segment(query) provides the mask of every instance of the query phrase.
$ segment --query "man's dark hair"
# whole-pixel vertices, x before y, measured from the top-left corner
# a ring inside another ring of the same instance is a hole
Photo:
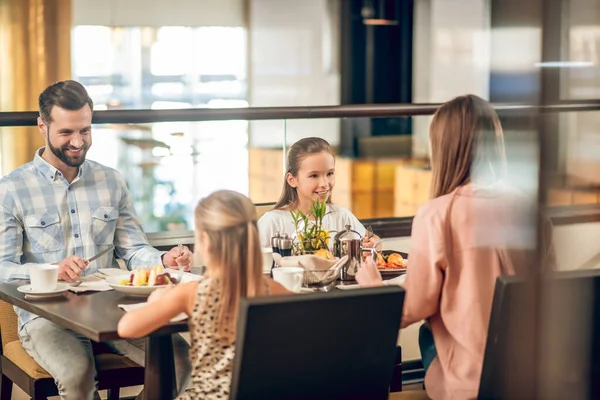
[[[40,95],[38,99],[40,116],[46,125],[51,122],[51,113],[53,106],[57,106],[61,108],[74,111],[79,110],[87,104],[93,112],[93,102],[83,85],[76,81],[72,80],[65,80],[53,84],[47,87]]]

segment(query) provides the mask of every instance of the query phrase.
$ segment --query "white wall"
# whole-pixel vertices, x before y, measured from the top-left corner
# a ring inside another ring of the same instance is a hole
[[[338,1],[325,0],[293,1],[271,0],[249,0],[249,102],[252,107],[333,105],[340,105],[340,78],[338,56],[339,41],[338,28]],[[339,120],[335,119],[325,120],[289,120],[285,125],[283,121],[256,121],[251,123],[251,145],[259,147],[282,147],[284,131],[287,131],[287,144],[290,145],[301,138],[309,136],[318,136],[327,140],[333,145],[339,144]]]
[[[600,223],[597,222],[593,223],[588,223],[559,226],[554,227],[553,232],[553,241],[556,249],[557,265],[560,270],[595,269],[600,268]]]
[[[151,27],[170,26],[214,26],[237,27],[245,26],[244,0],[108,0],[73,0],[73,13],[74,25],[134,26],[147,26]]]
[[[490,0],[415,0],[413,76],[413,103],[440,103],[462,94],[475,94],[487,99],[489,95],[490,51]],[[414,119],[413,152],[414,156],[428,156],[428,130],[430,118],[419,117]]]

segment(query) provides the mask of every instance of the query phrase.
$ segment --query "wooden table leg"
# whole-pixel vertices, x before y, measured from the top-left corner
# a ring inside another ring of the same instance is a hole
[[[171,335],[151,335],[146,338],[145,367],[144,390],[144,398],[147,400],[155,400],[172,399],[177,395],[177,391],[174,362],[173,344]]]

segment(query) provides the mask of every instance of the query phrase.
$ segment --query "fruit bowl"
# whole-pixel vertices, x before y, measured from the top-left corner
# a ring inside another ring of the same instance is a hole
[[[130,272],[123,274],[106,277],[106,281],[114,290],[134,296],[147,296],[155,290],[159,288],[163,288],[168,285],[139,286],[134,286],[127,284],[123,284],[124,280],[130,282],[132,273]],[[183,272],[180,283],[185,283],[200,280],[201,276]],[[168,272],[172,275],[176,274],[169,271]]]
[[[121,284],[123,280],[128,280],[131,274],[124,274],[108,277],[107,276],[106,281],[114,290],[136,296],[147,296],[155,290],[161,287],[166,287],[164,286],[133,286]]]

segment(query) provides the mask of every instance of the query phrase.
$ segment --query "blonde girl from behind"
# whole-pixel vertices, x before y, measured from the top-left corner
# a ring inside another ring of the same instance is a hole
[[[236,325],[240,298],[289,293],[280,285],[262,275],[262,257],[257,229],[255,208],[248,198],[236,192],[223,190],[215,192],[198,203],[195,214],[195,251],[206,263],[206,272],[200,281],[182,284],[153,292],[146,307],[126,313],[119,322],[118,331],[120,336],[126,338],[143,337],[162,326],[181,313],[185,313],[190,317],[188,321],[191,338],[190,359],[192,366],[191,383],[179,399],[221,399],[228,398],[235,347]]]

